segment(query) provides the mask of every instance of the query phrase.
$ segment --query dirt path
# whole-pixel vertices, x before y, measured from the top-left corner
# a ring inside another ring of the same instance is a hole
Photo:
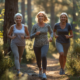
[[[66,75],[59,75],[60,66],[59,65],[58,60],[58,55],[54,55],[52,56],[56,58],[48,58],[47,59],[47,63],[48,61],[47,66],[47,73],[46,71],[47,76],[47,80],[70,80],[68,76]],[[24,75],[21,77],[19,78],[15,76],[17,75],[14,75],[14,80],[40,80],[42,79],[38,78],[38,68],[36,64],[37,63],[32,63],[34,64],[21,64],[21,71]],[[14,73],[17,73],[15,72],[17,71],[13,70]],[[57,56],[57,57],[56,57],[56,56]]]

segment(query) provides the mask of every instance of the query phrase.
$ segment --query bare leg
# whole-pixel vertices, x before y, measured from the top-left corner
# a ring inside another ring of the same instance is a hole
[[[19,61],[21,64],[21,58],[23,54],[25,46],[18,46],[19,56]]]
[[[66,62],[66,56],[64,56],[63,68],[64,69]]]
[[[43,69],[43,73],[46,73],[46,69]]]
[[[61,52],[59,58],[59,60],[61,68],[65,68],[63,67],[64,63],[64,54],[65,53]]]

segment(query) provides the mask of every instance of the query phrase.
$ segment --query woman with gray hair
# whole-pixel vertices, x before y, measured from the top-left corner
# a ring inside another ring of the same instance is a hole
[[[49,47],[49,42],[51,42],[53,37],[53,32],[49,24],[46,23],[49,21],[49,20],[45,12],[43,11],[41,11],[37,14],[36,19],[37,23],[34,25],[33,25],[30,37],[32,38],[30,39],[35,38],[34,46],[34,50],[36,57],[37,63],[39,70],[39,77],[42,77],[43,79],[47,79],[46,74],[47,59],[46,57]],[[50,38],[48,41],[47,32],[51,33],[50,34]],[[42,69],[41,66],[41,59],[42,61]],[[42,75],[42,71],[43,69],[43,73]]]
[[[26,25],[22,24],[21,22],[23,17],[22,14],[18,13],[17,12],[14,16],[15,25],[14,23],[10,28],[9,32],[8,33],[8,38],[12,39],[11,40],[11,48],[12,52],[14,55],[15,64],[17,71],[17,76],[21,76],[22,75],[20,71],[20,65],[21,59],[25,46],[25,39],[29,39],[29,33]],[[26,35],[27,33],[27,37]]]
[[[56,47],[58,51],[60,56],[59,55],[59,60],[61,68],[60,71],[60,75],[61,75],[65,74],[64,69],[66,61],[66,59],[68,51],[70,44],[70,38],[74,37],[73,36],[72,27],[68,22],[68,18],[67,13],[63,12],[65,13],[61,13],[60,18],[60,23],[56,23],[53,30],[55,38],[56,38]],[[70,32],[70,36],[69,34]],[[56,35],[56,33],[57,33],[57,34]]]

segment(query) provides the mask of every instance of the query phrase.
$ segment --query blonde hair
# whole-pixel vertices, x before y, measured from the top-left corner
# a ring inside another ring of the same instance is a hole
[[[60,18],[63,14],[64,15],[67,17],[67,19],[66,23],[68,23],[68,16],[67,13],[63,12],[60,14]]]
[[[50,21],[50,19],[49,19],[44,11],[40,11],[40,12],[37,13],[39,14],[37,14],[35,19],[37,23],[38,21],[38,15],[41,13],[43,14],[45,19],[44,18],[44,23],[46,23]]]
[[[16,20],[16,18],[17,16],[21,16],[21,19],[23,19],[23,17],[21,13],[17,13],[14,15],[14,21],[16,22],[15,20]],[[21,21],[22,21],[22,20]]]

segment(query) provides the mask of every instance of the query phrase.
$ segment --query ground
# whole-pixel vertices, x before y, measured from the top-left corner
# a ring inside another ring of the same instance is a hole
[[[53,54],[53,58],[47,58],[47,73],[46,71],[47,76],[47,80],[73,80],[69,78],[69,75],[65,74],[67,75],[59,75],[60,67],[58,60],[58,56],[60,56],[58,54],[54,55],[56,54]],[[14,79],[12,80],[42,80],[42,79],[38,77],[38,68],[36,64],[37,63],[33,63],[29,64],[21,64],[21,71],[23,74],[23,76],[19,78],[17,77],[16,76],[16,71],[14,69],[12,70],[14,73]],[[80,80],[80,79],[72,79],[75,80]]]

